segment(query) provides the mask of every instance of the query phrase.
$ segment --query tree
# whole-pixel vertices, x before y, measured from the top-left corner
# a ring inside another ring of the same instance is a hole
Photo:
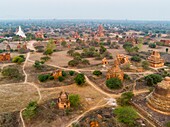
[[[151,48],[156,48],[156,44],[154,43],[150,43],[149,46]]]
[[[167,47],[166,49],[166,53],[168,53],[169,49]]]
[[[67,52],[67,54],[71,56],[73,56],[73,55],[75,51],[75,50],[72,49]]]
[[[43,65],[44,63],[37,60],[36,60],[33,66],[37,69],[41,70],[43,67]]]
[[[74,67],[78,65],[80,63],[76,60],[72,60],[68,62],[68,65]]]
[[[53,52],[53,50],[49,48],[50,49],[46,49],[44,53],[44,55],[51,55]]]
[[[170,127],[170,121],[166,123],[166,127]]]
[[[77,85],[83,85],[85,82],[85,78],[84,74],[79,74],[74,78],[76,79],[74,79]]]
[[[80,98],[78,94],[70,94],[69,97],[70,105],[73,107],[78,107],[80,103]]]
[[[133,47],[132,43],[128,42],[126,42],[123,46],[123,47],[126,51],[127,48],[129,48]]]
[[[56,46],[53,40],[51,39],[52,40],[48,41],[44,54],[47,55],[51,55],[56,47]]]
[[[40,82],[44,82],[48,80],[50,76],[49,74],[42,74],[38,76],[38,78]]]
[[[119,107],[114,110],[114,114],[116,115],[116,119],[117,118],[119,122],[123,123],[131,127],[135,125],[135,120],[139,118],[139,116],[138,116],[136,111],[131,107]]]
[[[148,86],[153,86],[157,84],[157,83],[162,81],[163,79],[163,77],[161,75],[157,74],[151,74],[147,76],[145,76],[145,80],[146,80]]]
[[[34,117],[37,113],[38,105],[36,101],[31,101],[33,102],[30,102],[26,108],[23,113],[23,116],[28,119],[30,119]]]
[[[132,98],[134,95],[132,92],[126,92],[122,94],[118,101],[121,106],[125,106],[131,104],[129,103]]]
[[[75,72],[73,71],[69,71],[70,76],[73,76]]]
[[[102,54],[105,52],[106,52],[107,49],[102,45],[102,47],[101,45],[99,50],[101,55]]]
[[[132,56],[131,59],[132,61],[137,62],[141,62],[141,58],[140,57],[135,55],[136,56]]]
[[[58,79],[61,83],[64,79],[62,76],[59,76]]]
[[[66,47],[67,42],[65,41],[64,41],[60,44],[64,47]]]
[[[64,71],[62,71],[62,76],[65,77],[67,76],[67,73]]]
[[[149,62],[147,61],[143,61],[142,63],[142,67],[146,70],[150,69],[149,68]]]
[[[22,55],[18,56],[17,56],[12,59],[12,62],[20,64],[25,61],[25,57]]]
[[[81,63],[85,65],[90,65],[90,64],[89,60],[85,59],[83,59]]]
[[[97,70],[96,69],[93,73],[93,75],[99,76],[102,75],[102,72]]]
[[[106,86],[111,89],[120,89],[122,87],[122,83],[120,79],[118,78],[111,78],[107,80],[106,81]]]

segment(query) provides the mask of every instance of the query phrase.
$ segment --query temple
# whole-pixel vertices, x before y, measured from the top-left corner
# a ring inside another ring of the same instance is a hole
[[[8,53],[2,54],[4,53],[0,54],[0,62],[10,61],[11,59],[10,53]]]
[[[26,38],[26,36],[24,32],[22,30],[20,26],[19,27],[18,32],[15,34],[23,38]]]
[[[118,61],[119,65],[124,64],[131,64],[131,62],[129,60],[128,56],[127,56],[123,54],[118,54],[117,53],[116,58]]]
[[[124,72],[120,69],[119,64],[120,63],[116,60],[115,59],[114,64],[110,69],[109,68],[107,73],[106,76],[107,79],[114,78],[118,78],[123,81],[124,77]]]
[[[99,37],[103,37],[104,35],[104,29],[102,25],[99,25],[97,32],[97,36]]]
[[[161,113],[165,114],[170,115],[170,77],[166,77],[163,81],[158,84],[155,89],[147,98],[147,103],[150,108]]]
[[[68,93],[64,92],[61,92],[58,98],[58,102],[57,105],[58,103],[58,108],[61,109],[71,108],[70,107],[70,102],[68,97]]]
[[[44,39],[44,35],[43,32],[36,32],[35,34],[35,38],[39,38]]]
[[[102,61],[103,66],[106,67],[104,66],[108,65],[108,60],[105,58],[103,58]]]
[[[157,68],[158,67],[163,67],[164,65],[164,61],[161,57],[159,52],[155,51],[153,51],[151,55],[151,56],[148,57],[148,61],[151,67]]]
[[[59,69],[55,71],[52,73],[52,76],[55,78],[53,79],[58,79],[58,77],[62,76],[62,70]]]

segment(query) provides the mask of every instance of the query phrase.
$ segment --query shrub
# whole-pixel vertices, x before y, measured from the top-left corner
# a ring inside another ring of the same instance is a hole
[[[93,75],[99,76],[102,75],[102,72],[97,70],[96,69],[93,73]]]
[[[156,44],[154,43],[150,43],[149,46],[151,48],[156,48]]]
[[[149,68],[149,62],[147,61],[143,61],[142,63],[142,67],[146,70],[150,69]]]
[[[53,50],[51,49],[46,49],[44,53],[44,55],[51,55],[53,52]]]
[[[22,76],[17,68],[11,67],[7,68],[4,68],[2,71],[2,75],[10,78],[20,78]]]
[[[83,61],[82,59],[82,64],[86,65],[90,65],[90,64],[89,60],[84,59]]]
[[[118,102],[120,102],[118,103],[122,106],[124,106],[131,104],[129,103],[132,98],[134,95],[132,92],[126,92],[122,94]]]
[[[64,71],[62,71],[62,76],[65,77],[67,76],[67,73]]]
[[[76,60],[72,60],[68,62],[68,65],[74,67],[78,65],[80,63]]]
[[[132,61],[137,62],[141,62],[141,58],[138,56],[132,56],[131,59]]]
[[[75,94],[70,94],[69,97],[70,105],[74,107],[78,107],[80,103],[80,99],[79,95]]]
[[[41,62],[37,60],[36,60],[33,66],[37,69],[39,69],[39,70],[43,68],[43,62]]]
[[[61,83],[64,79],[62,76],[59,76],[58,79]]]
[[[50,76],[49,74],[42,74],[38,76],[38,78],[40,82],[44,82],[48,80]]]
[[[54,76],[49,76],[50,81],[51,80],[54,80]]]
[[[129,80],[131,80],[129,76],[130,75],[124,74],[124,79]]]
[[[75,72],[73,71],[69,71],[70,76],[73,76]]]
[[[170,121],[166,123],[166,127],[170,127]]]
[[[17,56],[12,59],[12,62],[20,64],[25,61],[25,58],[21,55],[19,56]]]
[[[49,56],[43,56],[45,57],[41,57],[41,60],[45,61],[45,62],[51,59]]]
[[[119,107],[114,110],[114,115],[115,113],[117,120],[118,118],[118,121],[127,125],[131,127],[135,125],[135,121],[138,117],[137,112],[131,107]]]
[[[33,101],[35,102],[30,102],[26,108],[23,113],[23,116],[28,119],[30,119],[34,117],[37,113],[37,110],[38,106],[37,102]]]
[[[79,74],[74,78],[76,79],[74,79],[77,85],[83,85],[85,82],[85,78],[84,74]]]
[[[159,82],[161,82],[163,77],[161,75],[157,74],[151,74],[147,76],[146,75],[145,79],[147,83],[148,86],[153,86],[157,84]]]
[[[106,86],[111,89],[120,89],[122,87],[122,83],[120,79],[116,78],[111,78],[106,81]]]

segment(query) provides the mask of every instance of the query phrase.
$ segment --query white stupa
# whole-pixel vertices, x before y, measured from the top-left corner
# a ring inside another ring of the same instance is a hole
[[[26,36],[24,32],[22,30],[20,25],[19,28],[19,29],[17,33],[15,34],[23,38],[26,38]]]

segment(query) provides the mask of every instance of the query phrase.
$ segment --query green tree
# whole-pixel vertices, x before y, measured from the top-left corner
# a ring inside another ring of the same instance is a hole
[[[150,69],[149,68],[149,62],[147,61],[143,61],[142,63],[142,67],[146,70]]]
[[[73,55],[75,51],[75,50],[72,49],[67,52],[67,54],[71,56],[73,56]]]
[[[139,118],[139,117],[136,111],[131,107],[119,107],[114,110],[114,115],[115,113],[117,120],[118,118],[118,121],[127,125],[130,127],[136,126],[135,125],[135,120]]]
[[[126,106],[130,104],[130,101],[134,95],[132,92],[126,92],[122,94],[118,101],[121,106]]]
[[[156,44],[154,43],[150,43],[149,46],[151,48],[156,48]]]
[[[58,79],[60,82],[64,81],[64,80],[63,76],[59,76]]]
[[[166,127],[170,127],[170,121],[166,123]]]
[[[70,105],[73,107],[78,107],[80,103],[80,96],[77,94],[70,94],[69,97]]]
[[[74,67],[78,65],[80,63],[76,60],[72,60],[68,62],[68,65]]]
[[[163,77],[161,75],[157,74],[151,74],[147,76],[145,76],[145,80],[146,80],[148,86],[153,86],[162,81],[163,79]]]
[[[135,55],[136,56],[132,56],[131,59],[132,61],[137,62],[141,62],[141,58],[140,57]]]
[[[36,101],[32,101],[32,103],[31,101],[23,112],[23,116],[27,119],[31,119],[31,118],[35,117],[35,116],[37,113],[38,105]]]
[[[102,72],[98,70],[95,70],[93,73],[93,75],[99,76],[102,75]]]
[[[21,56],[17,56],[12,59],[12,62],[20,64],[25,61],[25,57],[24,59],[23,55],[19,55]]]
[[[69,71],[70,76],[73,76],[75,72],[73,71]]]
[[[83,85],[85,82],[85,78],[84,74],[79,74],[74,78],[76,79],[74,79],[77,85]]]
[[[43,65],[44,63],[37,60],[36,60],[33,66],[37,69],[41,70],[43,67]]]
[[[48,80],[50,76],[49,74],[42,74],[38,76],[38,78],[40,82],[44,82]]]
[[[65,41],[64,41],[60,44],[64,47],[66,47],[67,42]]]
[[[99,50],[101,55],[102,54],[105,52],[106,52],[107,49],[102,45],[102,47],[101,45]]]
[[[106,81],[106,86],[111,89],[120,89],[122,87],[122,83],[120,79],[116,78],[111,78],[107,80]]]

